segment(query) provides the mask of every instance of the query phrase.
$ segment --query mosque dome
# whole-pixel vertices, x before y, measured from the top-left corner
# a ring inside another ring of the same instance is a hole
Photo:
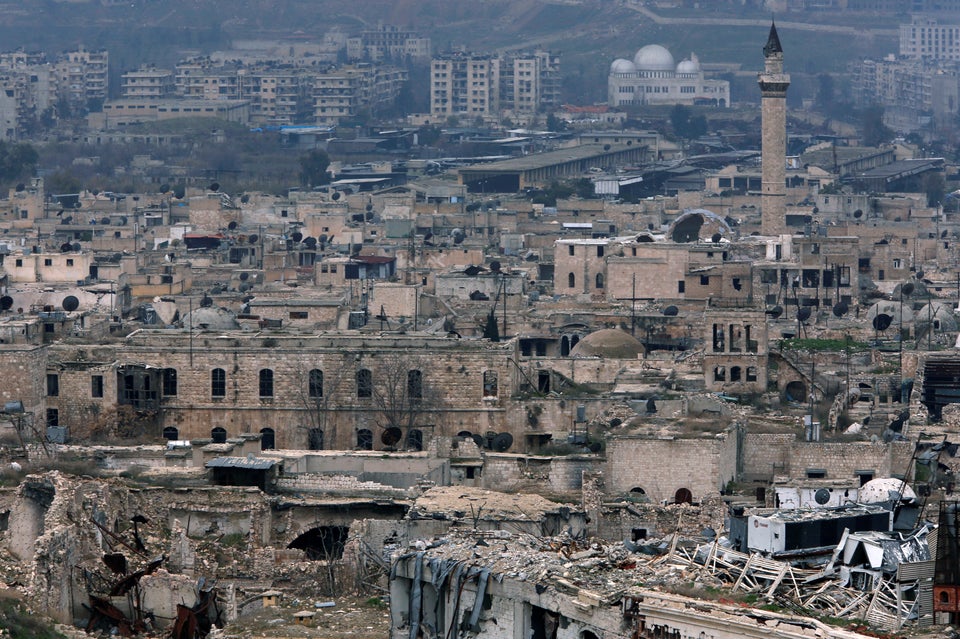
[[[599,357],[607,359],[634,359],[645,353],[642,343],[625,331],[618,329],[602,329],[589,334],[579,341],[570,353],[570,357]]]
[[[700,72],[700,65],[693,60],[685,59],[678,64],[676,70],[677,74],[695,74]]]
[[[620,58],[613,61],[610,68],[610,73],[634,73],[637,69],[633,62],[626,59]]]
[[[634,59],[634,63],[639,71],[674,71],[676,66],[673,56],[667,49],[662,46],[653,44],[645,46],[636,52]]]

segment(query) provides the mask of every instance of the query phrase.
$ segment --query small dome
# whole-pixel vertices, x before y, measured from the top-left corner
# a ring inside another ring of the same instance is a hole
[[[609,359],[635,359],[645,353],[642,343],[625,331],[618,329],[602,329],[589,334],[577,343],[570,353],[570,357],[597,357]]]
[[[695,74],[700,72],[700,67],[698,63],[689,59],[681,61],[677,66],[676,71],[679,74]]]
[[[610,73],[634,73],[637,69],[633,62],[627,59],[619,58],[612,63],[610,69]]]
[[[639,71],[674,71],[676,66],[672,54],[665,48],[659,45],[648,45],[638,50],[634,57],[634,63]]]

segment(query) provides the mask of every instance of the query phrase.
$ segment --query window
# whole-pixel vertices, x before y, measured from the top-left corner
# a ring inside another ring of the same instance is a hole
[[[407,394],[410,399],[421,399],[423,396],[422,371],[418,370],[409,370],[407,376]]]
[[[19,259],[19,258],[15,260],[15,266],[18,267],[22,267],[23,265],[23,259]]]
[[[46,411],[46,425],[49,427],[54,427],[59,426],[59,410],[55,408],[48,408]]]
[[[700,277],[700,285],[705,286],[709,285],[710,277],[702,274]]]
[[[598,273],[595,279],[596,289],[603,289],[604,287],[604,277],[602,273]]]
[[[483,372],[483,397],[488,398],[493,398],[498,396],[498,376],[496,371],[489,370]]]
[[[575,288],[576,284],[576,279],[575,274],[571,272],[571,273],[568,274],[568,287],[571,288]]]
[[[574,256],[575,254],[575,249],[574,245],[568,245],[568,255],[570,256]]]
[[[359,429],[357,432],[357,448],[360,450],[373,450],[373,437],[372,432],[368,429]]]
[[[211,430],[211,435],[212,443],[226,443],[227,437],[227,432],[224,428],[220,427],[216,427]]]
[[[52,259],[50,258],[45,258],[44,261],[44,266],[52,266]]]
[[[66,261],[66,266],[70,267],[74,266],[74,260],[71,258],[67,258]]]
[[[597,253],[597,257],[603,257],[604,255],[604,246],[599,244],[596,248]]]
[[[226,396],[226,378],[225,369],[217,368],[211,371],[211,395],[215,398],[221,398]]]
[[[165,368],[162,372],[162,396],[176,396],[178,392],[177,383],[177,370],[173,368]]]
[[[685,281],[681,280],[679,281],[678,282],[678,293],[683,294],[681,293],[685,293]]]
[[[725,367],[721,366],[717,366],[714,370],[714,381],[726,381],[726,371]]]
[[[272,369],[261,369],[259,372],[259,396],[262,398],[266,398],[273,397],[274,393],[274,373]]]
[[[170,441],[177,441],[179,436],[177,427],[165,427],[162,432],[163,438]]]
[[[308,379],[308,396],[315,399],[323,397],[323,371],[316,369],[309,370]]]
[[[289,311],[289,319],[308,319],[308,312],[304,311]]]
[[[103,398],[104,394],[104,379],[102,375],[91,375],[91,396],[94,398]]]
[[[322,450],[324,447],[324,431],[319,428],[312,428],[308,430],[308,450]]]
[[[261,438],[261,450],[271,450],[275,449],[275,431],[271,428],[264,428],[260,430]]]
[[[359,369],[356,374],[357,398],[368,398],[372,397],[372,372],[368,369]]]
[[[46,376],[47,396],[59,396],[59,375],[54,373],[48,373]]]

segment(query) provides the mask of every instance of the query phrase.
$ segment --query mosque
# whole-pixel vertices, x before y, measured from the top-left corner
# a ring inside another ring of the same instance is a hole
[[[698,59],[694,54],[677,64],[669,51],[661,45],[651,44],[638,50],[632,61],[622,58],[612,61],[608,78],[608,102],[611,107],[638,105],[671,105],[678,104],[726,107],[730,105],[729,82],[722,80],[705,79]]]

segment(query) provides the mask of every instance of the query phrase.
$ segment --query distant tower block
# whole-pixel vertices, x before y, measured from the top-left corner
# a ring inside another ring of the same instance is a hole
[[[758,81],[762,96],[762,167],[761,230],[763,235],[775,235],[786,233],[786,168],[786,93],[790,83],[790,76],[783,73],[783,52],[775,24],[771,24],[768,40],[763,50],[765,61],[764,71],[759,76]]]

